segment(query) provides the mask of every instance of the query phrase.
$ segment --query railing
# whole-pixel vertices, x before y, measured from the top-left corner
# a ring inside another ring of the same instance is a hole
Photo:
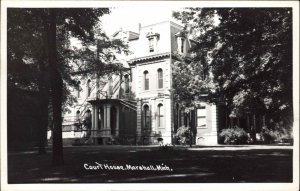
[[[88,96],[87,96],[82,103],[79,109],[80,110],[82,109],[82,111],[80,117],[81,118],[83,117],[85,112],[84,112],[87,108],[88,104],[86,103],[89,98],[90,100],[91,96],[92,95]],[[115,83],[116,79],[118,79],[118,76],[114,79],[113,84],[115,84],[114,86],[112,95],[109,96],[115,95],[114,94],[118,89],[118,87],[117,87],[120,83],[121,80],[120,79],[116,82],[118,83]],[[91,88],[91,91],[92,93],[97,85],[96,84]],[[96,91],[96,99],[98,99],[98,94],[100,91],[100,89],[97,93]],[[105,87],[106,85],[102,88],[102,90],[106,88]],[[108,96],[106,92],[106,96],[105,98],[109,97]],[[100,95],[99,98],[100,99],[101,99]],[[108,86],[106,89],[109,88]],[[84,107],[83,110],[82,107],[83,107]],[[105,83],[107,84],[109,83]]]
[[[133,104],[126,100],[122,99],[120,99],[120,103],[127,107],[129,107],[129,108],[134,110],[137,111],[137,106],[134,104]]]

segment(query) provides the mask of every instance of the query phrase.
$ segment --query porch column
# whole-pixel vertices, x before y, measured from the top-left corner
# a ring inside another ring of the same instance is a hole
[[[95,107],[96,106],[92,105],[92,124],[91,129],[93,130],[95,127]]]
[[[99,116],[98,111],[98,106],[95,106],[95,119],[94,117],[95,123],[94,121],[95,126],[93,130],[94,130],[94,136],[96,136],[98,127]]]
[[[172,127],[171,117],[172,113],[171,106],[171,101],[169,96],[165,96],[164,103],[164,111],[161,112],[164,112],[164,116],[165,132],[163,134],[163,139],[164,139],[163,143],[165,144],[169,143],[170,145],[172,142],[172,132],[171,125]]]
[[[212,104],[211,107],[211,114],[210,112],[211,118],[211,131],[210,136],[208,136],[207,144],[208,143],[210,145],[214,145],[218,144],[217,127],[217,120],[218,120],[217,116],[218,116],[217,112],[217,108],[215,104]]]
[[[142,140],[141,141],[141,137],[142,121],[142,107],[141,109],[142,105],[142,101],[143,100],[139,99],[137,101],[137,122],[136,137],[136,144],[141,144]]]
[[[111,122],[110,124],[111,118],[110,120],[111,114],[111,105],[109,104],[107,104],[106,110],[107,108],[107,112],[106,116],[107,114],[106,118],[107,122],[106,121],[107,129],[107,135],[110,135],[111,134],[110,129],[111,131]]]
[[[214,103],[211,107],[211,111],[212,121],[212,132],[216,133],[217,131],[217,108],[215,104]]]
[[[115,135],[118,136],[119,134],[119,112],[120,108],[118,107],[116,107],[116,131]]]
[[[99,115],[100,120],[101,118],[101,124],[98,125],[100,125],[100,129],[103,130],[104,128],[104,116],[103,109],[98,108],[100,109],[98,109]]]
[[[103,107],[103,116],[104,114],[103,121],[103,134],[106,134],[107,124],[107,114],[106,103]]]

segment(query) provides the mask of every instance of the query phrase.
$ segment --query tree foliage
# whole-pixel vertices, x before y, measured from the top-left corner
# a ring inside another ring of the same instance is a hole
[[[232,117],[238,117],[248,113],[253,113],[267,115],[273,121],[284,121],[291,126],[292,119],[292,109],[293,105],[292,100],[292,10],[289,8],[187,8],[185,11],[174,13],[174,16],[184,22],[191,38],[197,42],[192,51],[195,55],[191,63],[208,67],[211,73],[210,98],[222,98],[230,108]],[[194,92],[187,89],[185,93],[193,97],[195,96]],[[204,87],[189,81],[189,86],[193,86]],[[182,75],[189,75],[193,73],[191,71]],[[200,73],[193,67],[193,72]]]
[[[41,128],[45,130],[47,125],[45,117],[48,115],[48,104],[50,99],[53,109],[55,139],[59,141],[53,143],[54,157],[60,155],[58,158],[54,159],[58,163],[62,162],[61,121],[62,111],[66,104],[72,104],[76,99],[70,95],[70,87],[76,87],[78,79],[83,76],[94,75],[102,75],[109,72],[122,69],[121,65],[115,63],[113,54],[122,51],[126,51],[126,46],[119,40],[112,40],[107,37],[102,29],[100,17],[110,12],[109,8],[65,8],[61,9],[37,8],[10,8],[8,11],[8,26],[7,30],[8,34],[8,86],[11,87],[29,90],[36,92],[40,95],[42,109],[44,116],[44,122]],[[72,46],[73,40],[77,40],[79,46]]]

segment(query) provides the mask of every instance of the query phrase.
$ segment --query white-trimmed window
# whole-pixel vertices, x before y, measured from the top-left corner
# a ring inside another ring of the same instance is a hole
[[[157,45],[159,38],[160,35],[157,33],[155,33],[151,30],[153,29],[150,29],[151,31],[147,33],[146,37],[148,38],[149,46],[149,51],[150,53],[157,52]]]
[[[91,94],[91,82],[90,78],[87,82],[87,96],[88,98]]]
[[[152,37],[150,38],[149,39],[149,52],[154,52],[154,38]]]
[[[158,126],[159,128],[163,128],[164,126],[164,117],[163,113],[164,111],[163,104],[158,104],[158,113],[157,111],[158,115],[158,119],[157,123],[158,121]]]
[[[148,71],[144,71],[144,90],[149,90],[149,72]]]
[[[159,68],[157,72],[158,76],[158,88],[161,89],[163,88],[163,71],[160,67],[160,70]]]
[[[185,43],[185,38],[182,37],[181,40],[180,52],[183,53],[184,53]]]
[[[197,108],[197,127],[200,128],[207,128],[206,115],[206,107],[204,106],[199,106],[201,107]]]
[[[127,75],[123,76],[125,77],[125,94],[128,94],[130,92],[129,81],[129,76]]]
[[[179,36],[178,38],[177,36],[178,51],[180,54],[184,54],[185,52],[186,45],[185,47],[186,43],[186,38],[181,36]]]
[[[150,109],[148,105],[144,105],[143,109],[144,115],[144,128],[146,129],[150,129],[151,120]]]

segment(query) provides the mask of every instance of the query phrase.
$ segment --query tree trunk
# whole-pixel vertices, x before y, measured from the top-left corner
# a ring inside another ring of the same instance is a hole
[[[48,121],[49,109],[48,111],[49,99],[49,87],[47,81],[46,68],[46,64],[43,59],[38,62],[39,72],[38,86],[39,88],[39,101],[40,109],[39,113],[40,119],[38,135],[38,154],[46,154],[46,152],[45,148],[47,139]],[[45,58],[46,54],[44,50],[42,50],[42,57]]]
[[[63,156],[62,135],[62,93],[63,83],[62,78],[58,70],[57,61],[57,56],[56,51],[57,53],[56,40],[56,9],[49,9],[49,27],[47,32],[48,46],[49,67],[50,77],[51,94],[53,110],[53,164],[58,165],[63,164]]]
[[[45,145],[45,144],[47,140],[48,119],[48,102],[49,100],[48,91],[46,87],[40,87],[40,113],[40,123],[38,141],[38,154],[46,154]]]

